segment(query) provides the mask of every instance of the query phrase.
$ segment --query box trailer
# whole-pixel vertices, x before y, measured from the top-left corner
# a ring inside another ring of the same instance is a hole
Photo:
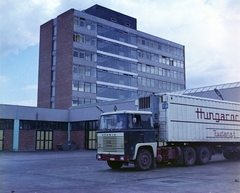
[[[134,111],[120,111],[104,113],[101,115],[99,129],[97,133],[97,159],[106,161],[111,168],[116,169],[121,168],[123,164],[133,163],[138,169],[143,170],[149,169],[157,164],[166,163],[173,163],[187,166],[191,166],[197,164],[206,164],[216,152],[221,152],[226,159],[240,159],[240,104],[234,102],[182,95],[167,93],[154,95],[138,98],[138,110]],[[121,118],[122,126],[118,127]]]

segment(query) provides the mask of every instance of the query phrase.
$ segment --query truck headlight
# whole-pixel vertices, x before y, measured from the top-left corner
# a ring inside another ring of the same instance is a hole
[[[123,161],[124,161],[124,156],[120,156],[120,160]]]
[[[97,157],[98,161],[99,160],[101,159],[101,155],[98,154]]]

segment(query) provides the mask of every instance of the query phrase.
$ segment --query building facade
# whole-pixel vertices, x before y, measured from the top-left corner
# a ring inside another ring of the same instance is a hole
[[[0,151],[19,151],[58,150],[58,146],[70,141],[77,145],[77,149],[84,149],[88,150],[92,149],[96,149],[96,138],[97,124],[96,124],[101,112],[97,109],[95,104],[82,105],[68,109],[57,109],[33,107],[28,107],[12,105],[0,105]],[[223,99],[229,101],[240,102],[240,82],[236,82],[234,83],[224,84],[185,90],[174,92],[179,94],[190,95],[221,100],[218,95],[213,89],[218,89]],[[134,98],[126,99],[102,102],[97,105],[105,112],[112,111],[116,108],[119,110],[135,110],[138,108]]]
[[[78,105],[129,98],[134,98],[151,93],[170,92],[185,89],[185,51],[184,46],[149,34],[137,30],[137,19],[106,8],[99,5],[95,5],[83,11],[71,9],[44,24],[40,28],[39,78],[38,81],[38,107],[49,108],[60,108],[65,109]]]

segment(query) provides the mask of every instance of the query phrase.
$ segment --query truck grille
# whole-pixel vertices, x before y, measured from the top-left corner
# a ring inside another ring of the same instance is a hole
[[[101,154],[110,154],[108,153],[122,155],[124,154],[124,133],[99,133],[97,134],[98,148],[98,153]]]

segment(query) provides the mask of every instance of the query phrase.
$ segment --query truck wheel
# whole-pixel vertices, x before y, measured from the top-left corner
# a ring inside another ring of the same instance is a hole
[[[110,168],[115,169],[120,169],[122,167],[123,163],[124,162],[114,161],[109,161],[108,159],[107,163]]]
[[[197,149],[196,156],[197,154],[197,163],[201,165],[202,165],[206,164],[209,160],[210,158],[210,154],[209,149],[205,146],[199,146]]]
[[[235,152],[223,152],[223,155],[225,159],[235,159],[236,155],[235,157]]]
[[[180,166],[182,166],[184,164],[183,161],[183,156],[184,155],[180,156],[174,160],[174,164]]]
[[[188,146],[186,147],[184,147],[183,150],[183,161],[185,166],[193,166],[195,164],[196,160],[196,153],[194,149],[192,147]]]
[[[153,159],[151,154],[148,150],[144,149],[140,149],[138,153],[137,158],[135,163],[135,167],[139,170],[149,170],[151,168]]]

